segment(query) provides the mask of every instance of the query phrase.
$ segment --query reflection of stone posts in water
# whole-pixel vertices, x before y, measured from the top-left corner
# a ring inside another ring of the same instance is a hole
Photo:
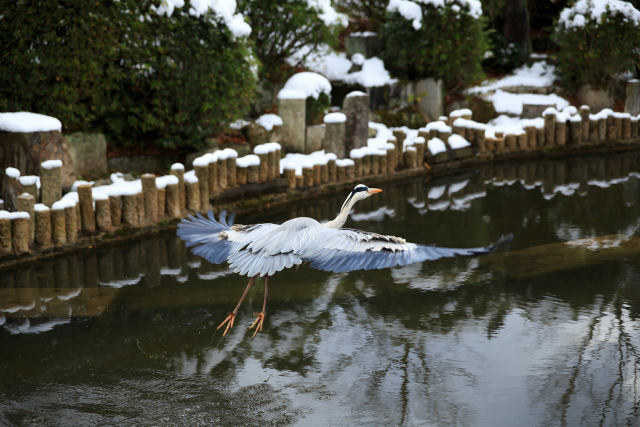
[[[81,214],[82,228],[85,232],[94,233],[96,229],[95,220],[95,214],[93,206],[92,186],[88,184],[78,185],[77,190]]]
[[[34,240],[35,232],[35,225],[34,212],[35,200],[32,194],[24,193],[17,197],[17,210],[22,211],[28,213],[29,217],[29,241],[31,244]]]
[[[46,248],[50,247],[52,242],[51,222],[51,214],[50,210],[46,205],[39,203],[34,206],[35,226],[35,242],[42,248]]]
[[[62,194],[62,161],[58,160],[47,160],[49,161],[42,162],[40,166],[41,192],[42,202],[49,207],[55,202],[61,198]]]
[[[325,130],[325,137],[323,147],[325,151],[336,154],[338,158],[345,158],[346,119],[347,119],[344,113],[331,113],[324,116]]]

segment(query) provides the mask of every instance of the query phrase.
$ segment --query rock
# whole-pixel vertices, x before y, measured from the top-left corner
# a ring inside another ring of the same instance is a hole
[[[306,98],[278,98],[278,115],[283,119],[282,132],[282,141],[286,150],[290,152],[304,152],[305,147],[306,111]]]
[[[555,103],[545,104],[528,104],[524,103],[521,116],[523,118],[534,118],[541,117],[543,112],[549,107],[555,107]]]
[[[0,167],[3,169],[9,166],[19,169],[22,175],[38,175],[41,162],[49,160],[59,160],[63,161],[62,184],[65,188],[70,187],[76,179],[73,162],[70,153],[69,144],[61,132],[57,131],[22,133],[0,131]]]
[[[492,102],[485,100],[482,98],[471,94],[468,98],[468,103],[469,107],[473,112],[473,117],[475,121],[482,123],[486,123],[491,120],[497,117],[498,115],[494,107]]]
[[[428,78],[412,82],[408,101],[410,104],[412,100],[418,107],[422,113],[426,114],[430,120],[435,120],[444,113],[443,96],[443,85],[442,80],[437,80],[430,78]]]
[[[75,174],[85,180],[93,180],[108,175],[107,154],[106,155],[107,143],[104,134],[100,133],[94,133],[76,132],[66,136],[69,147],[69,153],[71,157]]]
[[[310,153],[316,151],[321,150],[323,146],[323,141],[325,137],[325,125],[323,124],[318,125],[308,126],[306,130],[306,136],[305,153]]]
[[[626,87],[625,109],[624,111],[632,115],[636,115],[640,114],[640,80],[636,79],[631,79],[633,80],[628,81]]]
[[[140,155],[138,156],[126,156],[110,158],[107,161],[109,172],[133,172],[142,174],[147,172],[161,174],[166,174],[166,172],[176,159],[166,155]]]
[[[350,57],[358,52],[366,57],[376,56],[382,50],[382,42],[377,33],[371,32],[361,32],[359,33],[354,33],[350,34],[345,37],[345,47],[347,56]]]
[[[346,148],[347,152],[355,148],[359,148],[367,145],[368,133],[368,124],[370,120],[369,97],[366,93],[355,91],[347,95],[345,98],[342,111],[347,116],[346,129]]]
[[[580,87],[577,93],[577,97],[579,104],[589,105],[593,111],[599,111],[605,108],[614,108],[614,100],[607,90],[593,88],[589,85]]]

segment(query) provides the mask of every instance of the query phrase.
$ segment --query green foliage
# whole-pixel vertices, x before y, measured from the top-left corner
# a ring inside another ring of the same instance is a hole
[[[112,1],[19,1],[6,4],[0,24],[1,65],[0,76],[0,111],[26,110],[55,116],[62,121],[65,132],[102,127],[110,141],[125,144],[149,142],[172,148],[196,148],[224,122],[234,119],[247,110],[255,82],[248,60],[250,53],[243,40],[235,40],[225,25],[212,21],[212,16],[194,17],[188,14],[189,2],[170,17],[158,15],[149,8],[161,2],[128,0]]]
[[[384,25],[386,9],[389,0],[342,0],[340,4],[346,11],[350,17],[355,19],[356,23],[355,27],[359,30],[379,31],[382,26]]]
[[[640,59],[638,48],[640,44],[640,28],[620,15],[603,14],[603,20],[599,23],[589,19],[584,26],[568,28],[560,24],[556,28],[555,39],[558,45],[557,60],[557,72],[561,81],[566,88],[573,91],[586,84],[596,88],[607,88],[616,74],[622,73],[633,69]]]
[[[514,69],[522,64],[521,58],[522,54],[521,49],[514,43],[509,42],[500,34],[496,32],[491,32],[489,36],[490,40],[490,54],[483,60],[482,64],[485,69],[489,69],[499,73],[506,73]]]
[[[255,52],[260,65],[259,73],[260,79],[276,84],[284,82],[294,72],[285,60],[307,46],[312,51],[320,45],[325,44],[332,46],[337,45],[337,27],[329,27],[318,17],[318,11],[309,7],[307,0],[238,0],[238,8],[249,20],[252,30],[251,38]]]
[[[321,123],[323,118],[331,104],[330,96],[323,92],[321,92],[317,99],[310,96],[306,98],[306,123],[309,125]]]
[[[447,91],[454,91],[481,79],[483,75],[481,64],[484,54],[488,47],[487,33],[484,29],[485,18],[476,19],[468,13],[468,6],[456,1],[447,3],[444,8],[437,8],[430,4],[420,4],[423,14],[422,26],[416,31],[410,22],[395,12],[389,14],[381,32],[385,45],[382,56],[386,66],[396,77],[412,80],[430,77],[443,79]]]

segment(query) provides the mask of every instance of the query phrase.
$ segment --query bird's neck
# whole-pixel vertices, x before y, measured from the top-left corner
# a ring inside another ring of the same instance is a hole
[[[324,224],[326,227],[338,229],[342,227],[348,218],[348,216],[352,208],[358,200],[352,198],[344,207],[339,213],[335,219]]]

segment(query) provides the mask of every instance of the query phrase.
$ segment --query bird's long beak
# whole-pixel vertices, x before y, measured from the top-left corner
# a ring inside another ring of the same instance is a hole
[[[379,193],[383,191],[383,190],[376,188],[369,188],[368,191],[368,193],[373,194]]]

